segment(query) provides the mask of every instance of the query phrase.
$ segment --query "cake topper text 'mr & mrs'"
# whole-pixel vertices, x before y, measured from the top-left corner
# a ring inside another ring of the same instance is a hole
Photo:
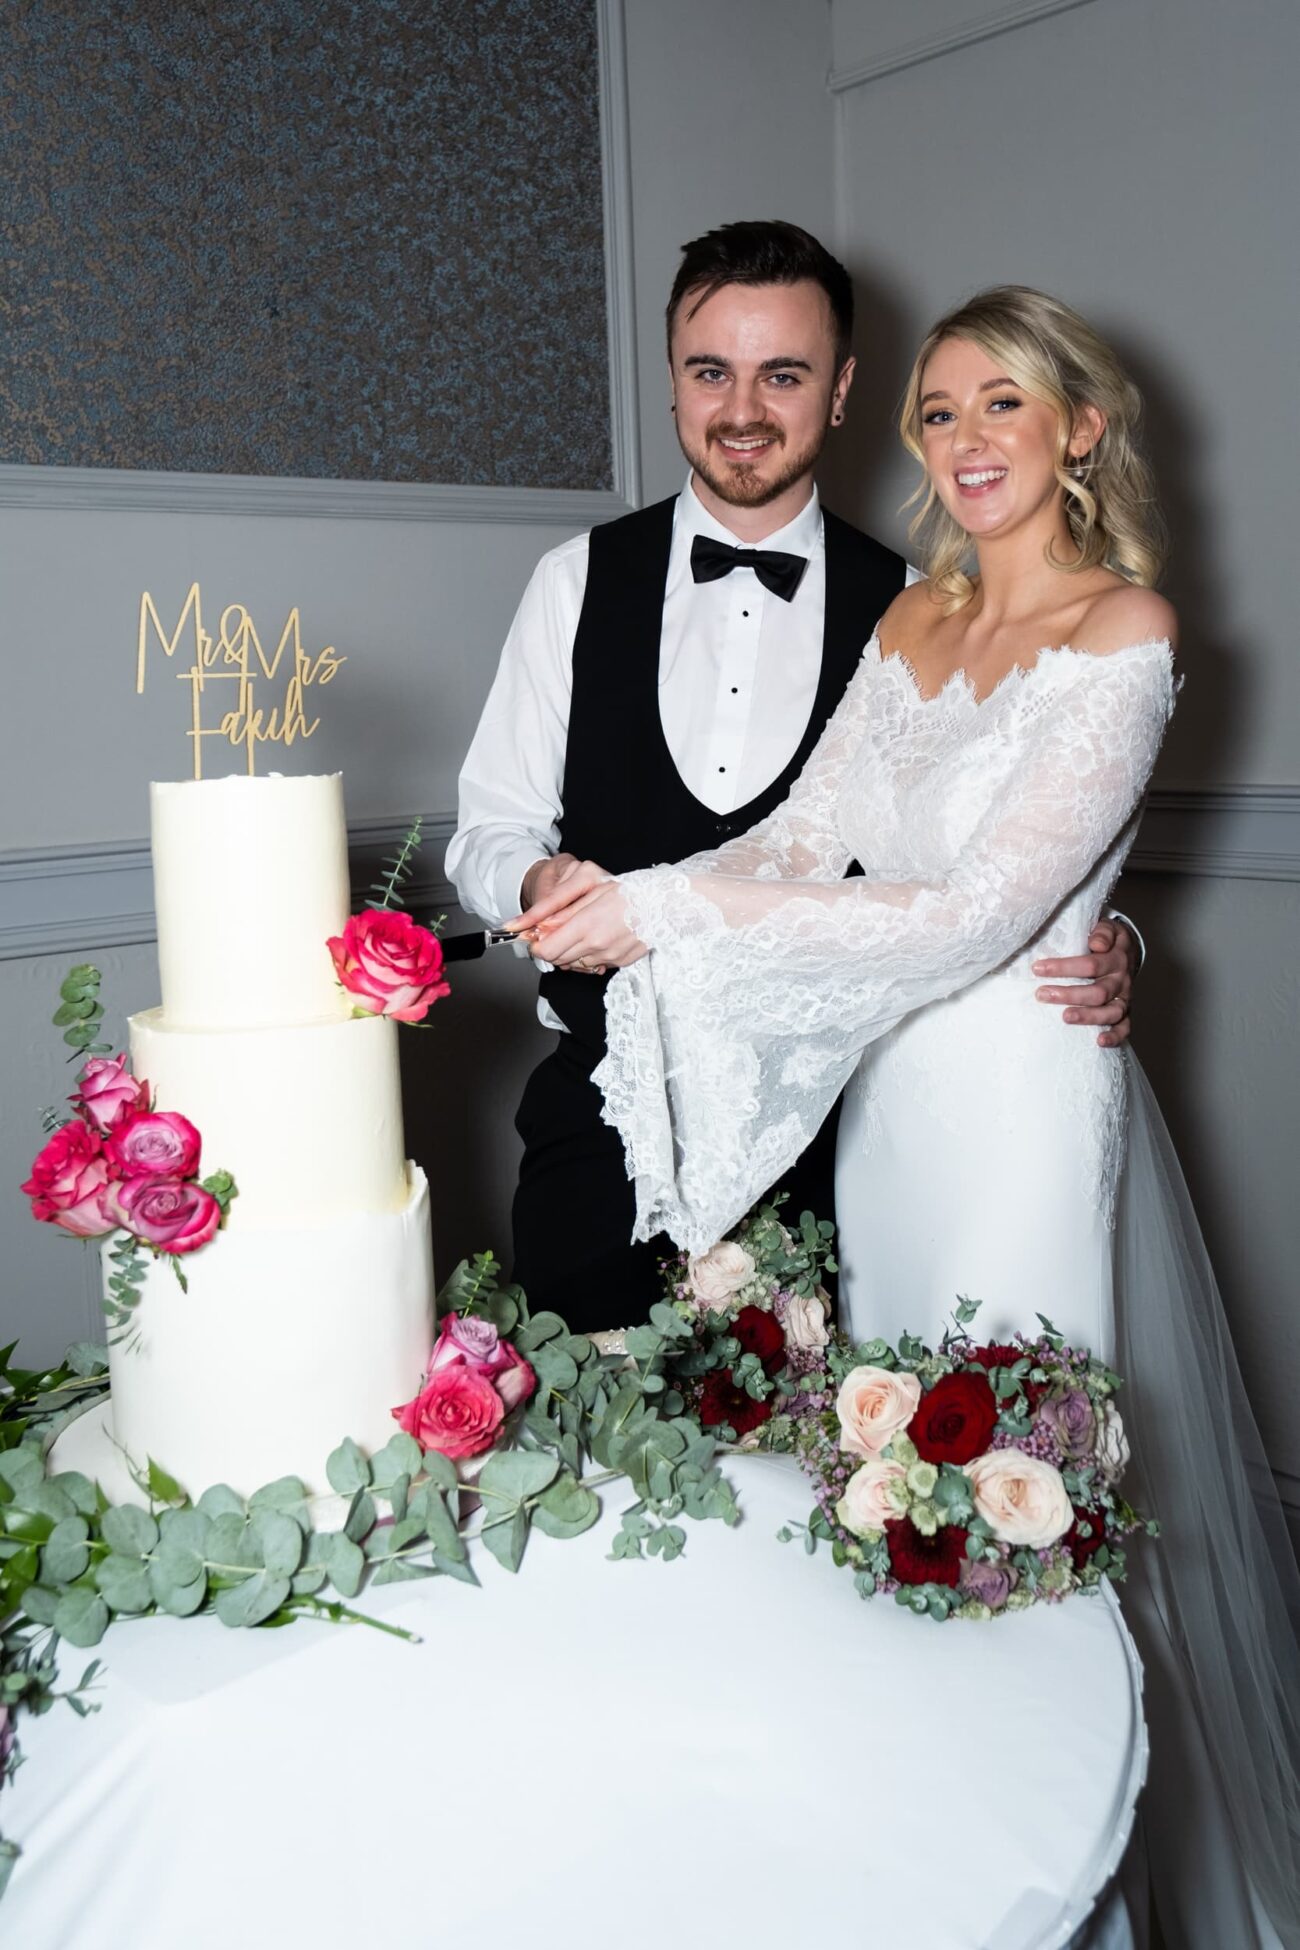
[[[193,656],[190,668],[175,674],[191,687],[191,730],[194,779],[201,779],[203,741],[214,737],[245,748],[247,774],[254,775],[256,747],[264,743],[292,744],[313,734],[321,720],[308,717],[306,695],[310,686],[329,684],[346,658],[328,646],[312,654],[303,647],[298,606],[291,608],[274,649],[267,654],[247,607],[234,602],[222,610],[215,638],[203,626],[200,584],[192,583],[173,631],[169,635],[147,590],[140,599],[136,691],[143,694],[151,631],[169,660],[183,642]],[[284,663],[284,687],[277,702],[268,708],[258,702],[257,682],[274,683]],[[218,722],[203,722],[216,716],[215,708],[205,709],[209,686],[228,682],[236,686],[235,693],[215,692],[223,707]],[[292,666],[285,664],[286,650],[292,652]]]

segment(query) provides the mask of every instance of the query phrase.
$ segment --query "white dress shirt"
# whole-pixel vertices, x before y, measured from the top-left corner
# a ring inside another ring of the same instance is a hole
[[[660,642],[659,707],[667,746],[687,788],[713,811],[724,814],[757,798],[790,760],[806,729],[820,676],[825,598],[825,556],[822,514],[816,490],[793,521],[762,539],[761,547],[803,555],[808,565],[790,603],[768,591],[750,568],[738,567],[725,577],[696,584],[691,571],[691,547],[696,534],[751,547],[704,509],[689,478],[675,506]],[[528,867],[557,850],[572,682],[572,653],[586,585],[589,538],[583,534],[544,555],[528,585],[506,641],[495,681],[459,778],[459,827],[448,849],[446,870],[464,907],[496,925],[521,911],[521,884]]]

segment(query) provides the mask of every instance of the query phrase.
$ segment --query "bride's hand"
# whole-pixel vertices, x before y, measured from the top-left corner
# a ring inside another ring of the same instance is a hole
[[[557,895],[538,903],[514,924],[521,933],[527,927],[531,955],[560,968],[600,974],[611,968],[626,967],[648,953],[644,943],[627,927],[625,898],[617,880],[604,876],[577,899],[564,901]]]
[[[556,915],[600,885],[608,883],[613,877],[602,867],[592,860],[573,861],[571,856],[560,856],[569,862],[557,879],[553,879],[548,889],[513,919],[503,923],[505,929],[520,935],[527,935],[540,924],[553,919]],[[528,882],[526,878],[524,892],[528,893]]]

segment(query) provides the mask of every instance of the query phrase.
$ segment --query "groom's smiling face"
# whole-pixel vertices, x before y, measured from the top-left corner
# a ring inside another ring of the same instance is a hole
[[[806,279],[792,284],[724,285],[702,301],[688,292],[672,324],[671,377],[678,438],[700,486],[727,508],[762,508],[810,478],[834,414],[841,410],[852,377],[853,359],[839,363],[830,303],[818,283]]]

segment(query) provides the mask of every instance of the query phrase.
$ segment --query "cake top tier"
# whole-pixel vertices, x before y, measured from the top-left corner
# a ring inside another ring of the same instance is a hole
[[[155,899],[163,1017],[170,1027],[240,1028],[336,1019],[349,1015],[351,1006],[338,987],[326,939],[341,932],[349,911],[349,879],[341,777],[288,777],[272,774],[151,785],[151,817]]]

